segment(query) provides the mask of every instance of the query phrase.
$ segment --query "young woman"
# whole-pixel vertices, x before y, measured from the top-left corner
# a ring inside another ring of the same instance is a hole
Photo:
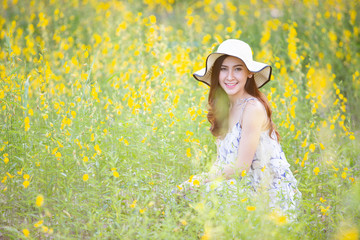
[[[275,207],[285,210],[295,209],[297,200],[301,195],[297,188],[297,182],[289,168],[289,164],[286,159],[279,142],[279,135],[271,118],[271,110],[265,95],[258,90],[270,80],[272,70],[271,66],[253,60],[250,46],[241,40],[230,39],[223,42],[215,53],[210,54],[207,58],[205,68],[192,74],[196,79],[210,86],[208,101],[209,105],[208,118],[211,125],[210,131],[217,139],[217,159],[210,173],[198,175],[180,185],[178,189],[191,188],[199,184],[210,185],[215,179],[222,178],[224,184],[238,180],[243,176],[247,176],[240,181],[246,181],[253,192],[268,192],[270,207]]]

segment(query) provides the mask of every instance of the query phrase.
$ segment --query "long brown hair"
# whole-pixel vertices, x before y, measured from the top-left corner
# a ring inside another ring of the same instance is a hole
[[[229,105],[229,99],[227,95],[220,85],[219,80],[220,68],[223,62],[228,55],[223,55],[216,60],[212,68],[210,89],[208,99],[208,112],[207,116],[208,120],[211,124],[210,131],[215,137],[224,137],[228,131]],[[264,106],[270,123],[269,135],[272,139],[273,137],[272,133],[274,132],[276,136],[276,140],[279,141],[280,136],[279,135],[275,128],[275,125],[272,120],[272,112],[266,96],[260,91],[256,85],[253,74],[253,76],[247,79],[245,86],[245,91],[252,96],[258,99]]]

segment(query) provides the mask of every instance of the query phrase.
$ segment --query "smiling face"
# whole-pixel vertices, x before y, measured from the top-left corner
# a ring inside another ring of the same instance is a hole
[[[220,68],[219,79],[219,83],[220,85],[230,98],[241,98],[246,95],[245,86],[247,78],[251,78],[252,74],[247,68],[243,61],[235,57],[230,56],[225,58]]]

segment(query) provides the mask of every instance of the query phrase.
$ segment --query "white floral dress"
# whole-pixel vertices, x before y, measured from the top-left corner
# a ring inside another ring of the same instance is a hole
[[[263,190],[267,191],[269,195],[269,206],[272,208],[279,208],[284,211],[291,210],[295,210],[297,206],[297,201],[301,198],[301,194],[297,187],[297,182],[289,168],[290,164],[288,163],[280,145],[277,141],[275,133],[272,134],[272,138],[269,136],[268,131],[261,132],[259,144],[256,151],[250,168],[245,177],[241,179],[242,185],[247,185],[253,193],[260,192]],[[218,141],[218,153],[216,162],[215,162],[213,171],[220,171],[227,165],[232,163],[236,160],[240,141],[242,128],[239,121],[228,134],[227,134],[224,139]],[[234,189],[236,186],[236,178],[222,182]],[[258,100],[255,98],[247,98],[243,104],[242,112],[245,107],[246,103],[251,100]],[[214,190],[210,182],[207,187],[207,191]],[[224,188],[220,185],[215,188],[215,190]]]

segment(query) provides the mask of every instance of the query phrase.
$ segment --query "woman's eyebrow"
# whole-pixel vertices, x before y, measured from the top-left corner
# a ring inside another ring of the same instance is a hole
[[[237,66],[243,67],[243,64],[238,64],[231,67],[239,67]],[[221,65],[221,67],[230,67],[227,65]]]

